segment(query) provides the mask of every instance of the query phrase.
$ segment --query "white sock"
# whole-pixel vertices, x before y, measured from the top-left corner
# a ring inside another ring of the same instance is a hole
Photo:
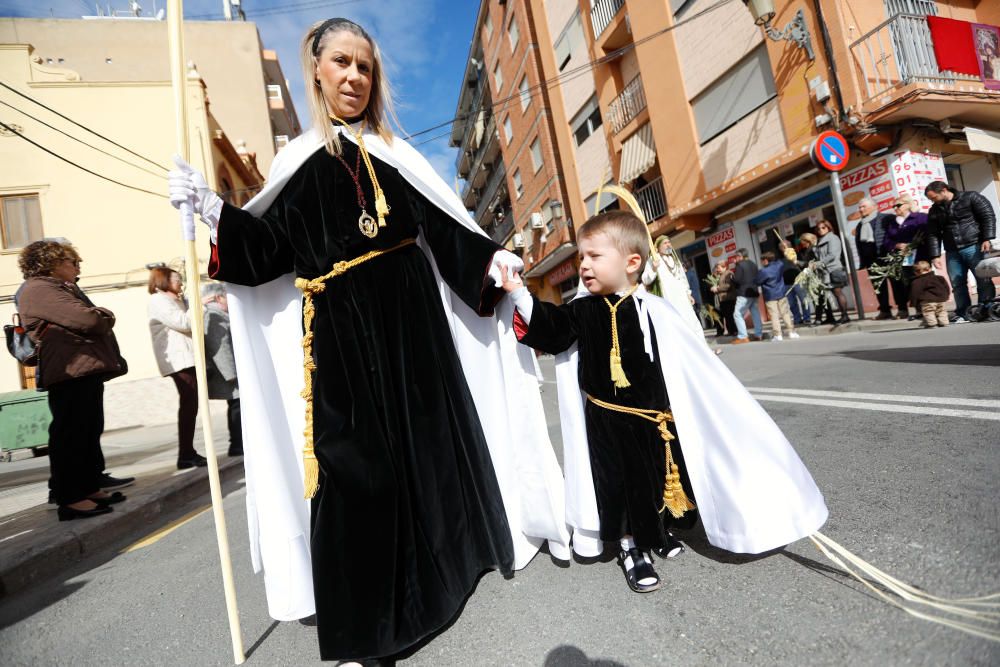
[[[634,539],[630,536],[621,539],[620,542],[621,549],[625,551],[636,547]]]

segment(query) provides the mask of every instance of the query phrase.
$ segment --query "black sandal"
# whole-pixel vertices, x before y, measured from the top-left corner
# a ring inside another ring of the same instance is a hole
[[[665,558],[675,558],[685,551],[684,545],[671,533],[667,530],[665,544],[663,547],[658,547],[653,550],[656,555]]]
[[[638,593],[646,593],[658,590],[661,586],[661,582],[652,565],[638,548],[634,548],[627,550],[622,550],[619,555],[619,562],[625,574],[627,582],[631,590]],[[626,558],[631,558],[632,568],[627,568]],[[645,580],[653,580],[652,583],[639,583]]]

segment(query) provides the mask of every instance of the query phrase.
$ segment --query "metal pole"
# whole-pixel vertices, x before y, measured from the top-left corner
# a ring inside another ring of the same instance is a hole
[[[212,504],[234,660],[237,666],[245,661],[229,549],[217,459],[212,433],[205,361],[203,312],[199,286],[199,265],[195,240],[193,214],[190,204],[183,204],[180,211],[186,244],[185,269],[190,308],[190,318],[202,427],[207,459]],[[177,151],[185,160],[189,159],[187,103],[187,91],[183,39],[183,0],[168,0],[168,37],[172,85],[174,96],[176,143]]]
[[[849,236],[847,226],[847,215],[843,203],[843,198],[838,172],[829,172],[830,186],[833,198],[842,245],[842,251],[844,255],[850,276],[859,321],[865,319],[864,309],[857,272],[849,245]]]

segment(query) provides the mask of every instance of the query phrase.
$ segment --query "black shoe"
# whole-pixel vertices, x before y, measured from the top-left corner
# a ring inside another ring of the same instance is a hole
[[[195,453],[192,456],[178,459],[177,464],[177,469],[186,469],[196,467],[203,467],[207,465],[207,459],[199,454]]]
[[[244,454],[242,447],[230,447],[227,453],[228,457],[242,457]]]
[[[909,316],[908,311],[898,311],[896,317],[897,319],[902,320],[908,320]]]
[[[57,511],[59,521],[67,521],[82,518],[87,518],[109,513],[114,510],[108,505],[103,505],[98,503],[96,508],[88,510],[75,509],[68,506],[58,506]]]
[[[122,502],[126,500],[126,496],[120,492],[115,491],[105,498],[88,498],[100,506],[108,506]]]
[[[99,478],[99,489],[106,491],[110,491],[127,487],[132,485],[135,481],[134,477],[117,478],[107,473],[102,473]]]
[[[665,546],[656,548],[652,551],[657,555],[663,558],[674,558],[684,552],[684,546],[673,534],[668,531],[666,534],[666,539]]]
[[[875,320],[892,320],[893,316],[891,312],[881,312],[876,316]]]
[[[836,325],[839,325],[848,323],[851,321],[848,315],[843,315],[840,319],[836,321]]]
[[[661,587],[661,580],[642,552],[637,548],[622,550],[619,554],[619,562],[625,574],[628,585],[634,592],[641,593],[653,592]],[[626,558],[630,558],[632,562],[632,567],[628,569]],[[653,583],[639,583],[644,580],[653,580]]]

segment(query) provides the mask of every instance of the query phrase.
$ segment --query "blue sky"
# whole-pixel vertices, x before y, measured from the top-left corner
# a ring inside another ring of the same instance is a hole
[[[257,24],[265,48],[276,50],[293,94],[296,110],[303,125],[309,125],[303,94],[303,85],[297,53],[299,42],[306,28],[314,22],[336,16],[347,17],[364,26],[378,42],[387,60],[387,69],[396,93],[397,113],[405,130],[415,132],[453,118],[479,1],[469,0],[333,0],[324,3],[319,0],[242,0],[247,19]],[[72,18],[95,14],[94,0],[0,0],[0,16],[18,16]],[[446,136],[417,146],[449,184],[453,184],[455,149],[449,148]],[[213,16],[222,19],[223,0],[184,0],[184,10],[187,17]],[[166,5],[165,0],[138,0],[145,16]],[[129,4],[128,0],[100,0],[100,6],[125,11]],[[444,133],[449,128],[441,128],[414,140],[415,144]],[[255,10],[263,12],[275,8],[285,8],[279,12],[254,16]]]

